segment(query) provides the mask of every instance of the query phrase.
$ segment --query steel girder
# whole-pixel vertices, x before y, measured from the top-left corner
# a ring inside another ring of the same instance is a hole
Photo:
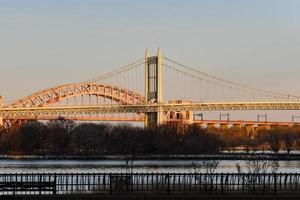
[[[78,115],[97,114],[120,113],[138,113],[157,112],[161,108],[164,112],[171,111],[209,111],[232,110],[300,110],[300,102],[233,102],[229,103],[200,103],[178,104],[151,104],[147,105],[143,104],[129,105],[112,105],[90,106],[84,106],[62,107],[54,107],[22,108],[3,108],[0,112],[0,116],[6,117],[27,116],[36,116],[43,115],[41,116],[50,115],[62,116],[65,115]]]

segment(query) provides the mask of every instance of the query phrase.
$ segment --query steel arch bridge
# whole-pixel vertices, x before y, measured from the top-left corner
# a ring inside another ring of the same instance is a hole
[[[121,88],[114,86],[95,83],[77,83],[75,84],[68,84],[62,85],[55,87],[46,89],[35,93],[29,96],[12,103],[7,106],[9,108],[27,108],[44,107],[48,107],[54,104],[73,97],[81,96],[86,95],[99,97],[99,96],[107,98],[115,101],[121,104],[126,105],[144,104],[144,97],[134,92]]]
[[[32,94],[24,98],[18,100],[5,106],[4,109],[10,111],[18,109],[43,108],[50,108],[63,101],[72,98],[81,98],[80,105],[83,105],[83,97],[88,96],[89,105],[93,96],[96,97],[97,105],[99,104],[99,97],[111,100],[120,105],[137,105],[144,104],[145,99],[141,95],[131,91],[115,86],[108,85],[96,83],[90,83],[86,82],[84,83],[66,84],[42,90]],[[66,115],[66,113],[56,113],[53,115],[46,114],[28,113],[24,113],[20,115],[18,114],[12,114],[4,115],[4,121],[8,123],[14,122],[18,122],[31,119],[38,120],[47,120],[58,119],[62,116]],[[87,116],[67,116],[62,118],[73,120],[86,121],[143,121],[143,115],[139,112],[137,116],[127,117],[119,117]]]
[[[221,79],[198,71],[169,59],[161,56],[160,49],[157,56],[148,56],[147,50],[145,58],[112,72],[81,83],[69,84],[62,85],[42,90],[31,95],[3,106],[2,101],[0,97],[0,126],[3,120],[25,120],[32,119],[43,120],[56,119],[60,117],[64,117],[74,120],[92,121],[96,120],[103,121],[144,121],[147,126],[182,119],[192,124],[191,116],[193,111],[197,111],[264,110],[300,110],[300,97],[257,89]],[[134,116],[129,117],[125,116],[119,117],[111,116],[107,117],[99,116],[105,114],[113,114],[116,113],[134,113]],[[169,96],[163,92],[170,92],[171,89],[175,90],[175,96],[167,101],[163,101],[163,96]],[[168,77],[164,77],[166,69],[170,70],[170,76],[171,84],[168,85],[167,81]],[[99,102],[99,98],[109,99],[113,103]],[[216,96],[210,96],[214,93],[222,97],[220,99]],[[72,98],[77,103],[69,104]],[[186,81],[179,77],[187,77]],[[228,95],[227,101],[222,99]],[[88,104],[83,100],[86,96]],[[204,97],[194,96],[204,94]],[[135,85],[130,82],[136,80]],[[203,86],[203,82],[209,85]],[[180,76],[174,75],[177,72]],[[186,96],[179,96],[186,93]],[[96,103],[91,101],[96,99]]]

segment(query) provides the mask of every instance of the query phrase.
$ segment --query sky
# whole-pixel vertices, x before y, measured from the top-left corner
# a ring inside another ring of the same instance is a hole
[[[6,101],[25,96],[42,89],[52,87],[60,84],[84,81],[122,66],[144,57],[146,47],[153,53],[161,46],[164,55],[201,71],[229,80],[255,87],[295,95],[300,95],[300,1],[296,0],[154,0],[148,1],[132,0],[0,0],[0,93]]]

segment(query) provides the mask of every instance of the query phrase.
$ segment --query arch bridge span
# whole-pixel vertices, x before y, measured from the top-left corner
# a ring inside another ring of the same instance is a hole
[[[145,98],[136,92],[115,86],[105,84],[86,82],[84,83],[66,84],[42,90],[20,99],[14,102],[4,106],[3,109],[9,110],[20,109],[31,109],[40,108],[45,109],[55,107],[63,107],[57,105],[72,98],[81,97],[81,101],[76,105],[68,105],[67,107],[71,108],[77,106],[84,106],[83,97],[85,96],[89,96],[89,104],[91,104],[91,97],[95,96],[97,99],[96,105],[100,105],[104,102],[98,102],[99,98],[97,97],[102,97],[113,101],[120,105],[139,105],[144,103]],[[20,115],[10,114],[3,116],[3,123],[8,124],[19,124],[27,120],[47,120],[64,118],[78,121],[131,121],[131,122],[143,120],[143,114],[139,113],[130,117],[126,116],[91,116],[87,116],[83,113],[78,115],[73,115],[69,116],[68,113],[62,113],[58,112],[53,115],[45,115],[24,113]],[[0,127],[2,121],[0,117]]]
[[[100,97],[104,97],[115,101],[123,105],[134,105],[143,104],[145,100],[144,97],[137,93],[126,89],[114,86],[102,84],[94,83],[77,83],[75,84],[67,84],[54,87],[43,90],[26,97],[18,100],[4,107],[5,108],[29,108],[48,107],[55,104],[70,98],[80,96],[87,95]]]

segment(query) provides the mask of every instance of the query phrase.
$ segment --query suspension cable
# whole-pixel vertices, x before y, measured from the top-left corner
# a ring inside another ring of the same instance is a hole
[[[89,80],[83,82],[83,83],[92,82],[96,82],[101,80],[106,79],[113,76],[129,70],[135,67],[140,66],[140,65],[145,63],[144,59],[140,59],[130,64],[113,71],[109,73],[98,76]]]
[[[296,98],[297,100],[297,102],[300,98],[300,96],[290,95],[282,93],[259,89],[251,87],[241,84],[223,79],[206,73],[200,71],[187,66],[177,62],[173,60],[166,57],[163,58],[175,64],[191,71],[194,72],[198,73],[209,78],[217,80],[221,82],[225,82],[225,83],[239,87],[243,89],[245,89],[257,92],[258,93],[268,94],[268,96],[282,97],[289,98]]]

